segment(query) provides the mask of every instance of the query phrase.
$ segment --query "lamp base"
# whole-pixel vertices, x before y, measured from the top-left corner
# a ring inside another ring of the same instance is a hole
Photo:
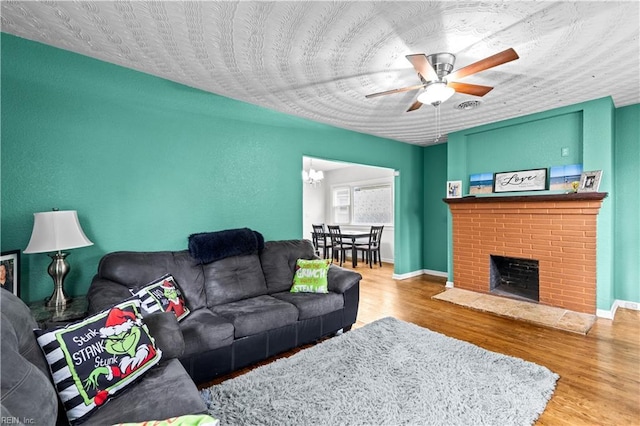
[[[48,255],[53,259],[51,263],[48,267],[48,272],[54,282],[54,290],[52,294],[44,305],[49,308],[64,307],[72,299],[64,294],[63,282],[70,269],[70,267],[65,258],[69,254],[60,252]]]

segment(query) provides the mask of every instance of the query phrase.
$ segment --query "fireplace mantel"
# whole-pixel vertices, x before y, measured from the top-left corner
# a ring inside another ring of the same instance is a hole
[[[596,268],[597,216],[603,200],[608,194],[604,192],[585,193],[469,197],[444,199],[452,213],[453,283],[455,287],[485,293],[490,292],[490,256],[511,257],[539,261],[539,303],[585,313],[594,314],[596,310]]]
[[[461,198],[446,198],[442,200],[448,204],[475,203],[498,202],[529,202],[562,201],[598,201],[607,197],[608,193],[604,192],[589,192],[585,193],[548,194],[538,195],[503,196],[486,196],[480,197],[472,196],[468,196]]]

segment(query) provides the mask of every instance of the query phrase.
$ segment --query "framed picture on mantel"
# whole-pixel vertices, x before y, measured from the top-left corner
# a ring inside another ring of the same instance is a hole
[[[546,167],[541,169],[537,169],[496,173],[494,174],[493,189],[494,193],[508,192],[545,190],[547,187],[547,171]]]
[[[462,196],[462,181],[458,180],[459,181],[447,181],[447,194],[446,198],[461,198]]]
[[[598,192],[599,187],[602,174],[602,170],[598,170],[596,171],[590,171],[582,172],[578,189],[578,192],[582,193],[587,192]]]

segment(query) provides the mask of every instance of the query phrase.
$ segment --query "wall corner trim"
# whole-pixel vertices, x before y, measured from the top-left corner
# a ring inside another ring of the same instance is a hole
[[[620,300],[616,299],[613,303],[610,310],[597,309],[596,314],[597,317],[613,320],[616,312],[618,308],[622,308],[634,310],[640,310],[640,303],[629,301]]]
[[[431,275],[441,277],[447,277],[449,273],[445,272],[425,269],[419,270],[410,272],[402,274],[392,274],[392,278],[396,280],[402,280],[411,278],[416,277],[422,275]]]

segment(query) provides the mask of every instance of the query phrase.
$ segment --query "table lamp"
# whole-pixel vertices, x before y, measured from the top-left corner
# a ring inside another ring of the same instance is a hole
[[[80,225],[76,211],[62,211],[54,210],[49,212],[34,213],[34,225],[30,241],[24,252],[25,254],[34,253],[57,252],[48,255],[53,259],[47,269],[54,282],[54,291],[46,303],[46,307],[63,307],[70,299],[64,294],[63,281],[71,268],[65,258],[69,254],[61,252],[64,250],[94,245],[85,235]]]

